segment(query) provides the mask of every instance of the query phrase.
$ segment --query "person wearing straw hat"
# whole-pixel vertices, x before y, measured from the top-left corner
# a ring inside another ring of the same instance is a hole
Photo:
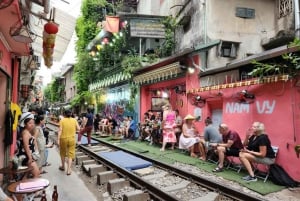
[[[185,122],[182,128],[182,133],[179,140],[179,149],[183,149],[191,151],[190,152],[190,156],[193,157],[197,157],[197,156],[194,151],[194,146],[198,146],[199,150],[203,148],[199,142],[200,140],[200,136],[198,136],[197,131],[194,126],[193,122],[195,119],[196,118],[189,114],[184,118]]]
[[[164,111],[163,112],[163,142],[162,147],[160,150],[160,151],[164,151],[167,143],[171,143],[172,145],[171,149],[174,149],[175,143],[177,142],[175,133],[176,121],[175,123],[176,116],[175,112],[172,109],[171,105],[168,103],[162,107]]]

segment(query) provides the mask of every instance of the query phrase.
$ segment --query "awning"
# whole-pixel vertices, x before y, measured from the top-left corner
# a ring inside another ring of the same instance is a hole
[[[197,88],[190,89],[187,93],[196,93],[208,91],[224,89],[229,88],[233,88],[245,86],[256,85],[261,84],[265,84],[277,82],[282,81],[288,81],[290,77],[287,75],[275,75],[273,76],[268,76],[261,78],[256,78],[254,79],[241,81],[223,84],[214,85]]]
[[[216,40],[209,42],[205,44],[201,44],[194,47],[195,51],[201,51],[199,52],[203,51],[207,51],[207,49],[212,48],[212,47],[217,45],[220,44],[221,40]]]
[[[89,91],[96,91],[102,88],[108,87],[112,85],[114,85],[120,82],[129,80],[131,77],[131,75],[129,74],[125,74],[121,72],[119,73],[118,73],[108,77],[101,80],[99,80],[89,85]]]
[[[169,79],[176,78],[178,75],[179,74],[183,72],[180,67],[179,62],[175,62],[175,63],[170,64],[148,72],[141,74],[138,75],[133,78],[133,80],[135,83],[136,84],[148,84],[160,81],[168,80]]]

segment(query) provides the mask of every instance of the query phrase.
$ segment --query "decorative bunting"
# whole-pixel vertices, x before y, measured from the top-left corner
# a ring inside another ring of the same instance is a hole
[[[280,75],[276,76],[272,76],[266,77],[243,81],[231,83],[222,84],[218,85],[208,86],[195,89],[191,89],[186,93],[194,93],[207,91],[212,90],[216,90],[230,88],[246,86],[258,84],[272,83],[280,81],[286,81],[290,78],[289,77],[288,75]]]

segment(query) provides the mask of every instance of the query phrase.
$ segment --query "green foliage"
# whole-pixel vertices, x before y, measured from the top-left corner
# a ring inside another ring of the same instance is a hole
[[[88,104],[91,104],[92,97],[92,93],[88,91],[85,91],[81,93],[77,93],[73,99],[72,99],[70,104],[71,104],[72,107],[77,105],[81,105],[84,104],[85,100]]]
[[[288,46],[288,47],[292,47],[299,46],[300,48],[300,39],[298,38],[296,38],[292,41],[294,42],[291,42]]]
[[[157,62],[159,60],[159,56],[156,54],[148,54],[142,57],[142,62],[145,62],[151,64]]]
[[[77,54],[79,54],[84,51],[85,51],[85,49],[91,40],[96,36],[99,31],[99,30],[97,27],[97,22],[94,22],[86,19],[82,16],[77,19],[76,26],[75,28],[78,39],[76,42],[76,48]]]
[[[256,61],[255,60],[251,62],[254,66],[255,67],[249,74],[249,75],[262,78],[262,77],[267,76],[278,74],[286,74],[290,76],[290,77],[294,77],[299,74],[300,66],[300,58],[297,54],[293,53],[289,53],[287,54],[283,54],[282,57],[284,61],[283,62],[269,63],[264,63]]]
[[[99,72],[100,77],[105,76],[107,72],[117,67],[121,67],[122,56],[123,58],[122,52],[126,52],[124,51],[127,50],[127,42],[126,44],[127,38],[127,30],[122,30],[121,32],[117,34],[113,34],[113,35],[110,40],[110,44],[99,44],[97,45],[101,47],[100,49],[96,54],[95,59],[97,60],[96,65]]]
[[[138,89],[139,89],[137,85],[131,84],[130,87],[130,98],[128,103],[126,107],[126,108],[129,112],[133,112],[135,111],[134,107],[136,102],[136,97],[138,93]]]
[[[259,77],[261,78],[265,76],[268,76],[278,74],[286,74],[290,76],[292,78],[298,75],[299,74],[300,66],[300,58],[298,54],[296,53],[287,53],[282,55],[283,62],[265,63],[259,62],[254,60],[251,62],[254,66],[254,69],[249,73],[248,74],[255,77]],[[289,47],[300,47],[300,40],[296,37],[293,42],[289,44]]]
[[[176,22],[176,18],[171,17],[173,16],[167,16],[162,22],[165,27],[165,41],[161,49],[161,52],[162,56],[170,56],[172,53],[175,47],[176,43],[174,35],[176,29],[178,25]]]
[[[130,74],[136,69],[141,67],[141,62],[140,57],[136,55],[131,54],[126,56],[125,56],[122,61],[121,66],[123,70],[124,73],[126,74]]]
[[[95,61],[91,58],[87,52],[83,52],[78,55],[77,54],[78,60],[79,61],[75,64],[74,71],[74,78],[76,83],[77,91],[80,94],[85,91],[88,91],[88,86],[92,81],[96,79],[96,74],[94,71]]]
[[[44,94],[46,99],[51,103],[54,103],[59,101],[63,101],[65,86],[61,83],[59,79],[54,79],[51,83],[47,85],[47,86],[44,90]]]
[[[44,89],[43,93],[46,100],[51,101],[51,86],[49,83]]]

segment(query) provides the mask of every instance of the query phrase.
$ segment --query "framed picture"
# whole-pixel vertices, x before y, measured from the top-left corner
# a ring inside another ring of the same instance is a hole
[[[169,102],[169,99],[167,98],[156,97],[152,97],[151,104],[151,110],[154,111],[160,111],[162,110],[162,106]]]

